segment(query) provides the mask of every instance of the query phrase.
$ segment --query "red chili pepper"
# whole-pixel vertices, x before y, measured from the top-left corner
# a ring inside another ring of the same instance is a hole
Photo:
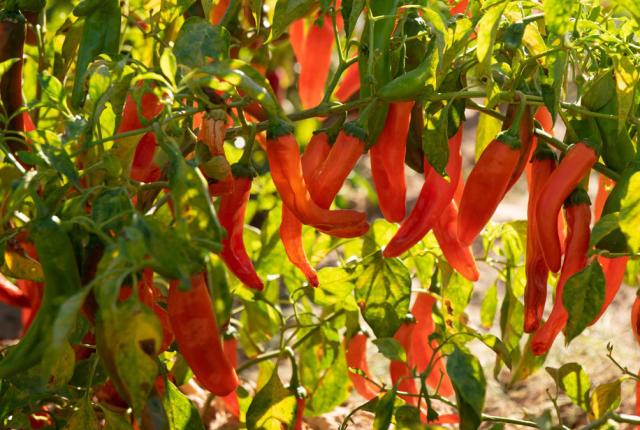
[[[390,222],[400,222],[404,219],[406,211],[406,182],[404,172],[404,167],[406,148],[406,142],[414,101],[390,104],[384,128],[377,141],[370,149],[370,160],[373,179],[378,198],[379,206],[385,219]]]
[[[21,336],[27,332],[39,309],[44,292],[44,283],[27,280],[23,280],[21,279],[16,281],[18,288],[23,291],[28,298],[30,303],[30,307],[22,309],[21,315],[22,327]]]
[[[4,127],[6,131],[20,133],[24,131],[23,115],[18,112],[23,107],[22,92],[22,73],[25,36],[25,17],[19,12],[2,10],[0,14],[0,63],[13,59],[18,59],[2,76],[0,80],[0,93],[3,109],[3,113],[9,121]],[[15,152],[26,149],[26,145],[21,140],[19,135],[14,139],[6,139],[10,151]]]
[[[548,179],[539,196],[536,205],[536,224],[538,232],[538,237],[545,261],[552,272],[556,272],[560,269],[561,255],[561,249],[559,241],[557,218],[564,201],[590,170],[598,159],[597,151],[593,147],[583,143],[577,143],[571,146],[557,168]]]
[[[211,23],[216,25],[220,24],[229,6],[230,0],[219,0],[215,6],[211,8],[210,15],[210,19]]]
[[[458,236],[462,245],[470,245],[488,222],[509,189],[515,183],[514,178],[519,175],[518,170],[525,165],[522,160],[526,161],[526,147],[530,142],[522,142],[523,131],[528,123],[528,109],[525,108],[520,116],[517,135],[514,128],[510,128],[495,139],[485,148],[469,176],[460,202],[458,224]]]
[[[636,402],[635,411],[636,416],[640,415],[640,380],[636,380],[635,398]],[[640,370],[638,374],[640,377]],[[639,426],[636,426],[637,430]]]
[[[163,307],[158,304],[159,300],[164,298],[158,290],[153,286],[153,272],[149,267],[143,271],[142,281],[139,284],[138,289],[140,300],[152,310],[158,318],[161,324],[163,331],[163,338],[162,343],[158,352],[162,352],[168,349],[174,339],[174,333],[168,313]]]
[[[461,161],[460,147],[462,139],[462,127],[449,141],[449,159],[446,168],[448,179],[444,178],[430,166],[425,158],[425,180],[418,198],[414,207],[408,216],[402,223],[398,231],[383,251],[383,255],[387,258],[399,256],[420,241],[438,222],[442,213],[452,200],[460,177]]]
[[[592,325],[596,323],[604,313],[608,307],[615,298],[623,282],[629,258],[626,256],[614,258],[609,258],[601,256],[597,256],[598,260],[602,268],[605,279],[605,297],[603,305],[599,313],[589,325]]]
[[[131,94],[128,94],[123,108],[122,119],[117,129],[117,133],[122,133],[140,129],[144,127],[140,118],[141,115],[147,122],[152,121],[162,110],[162,106],[157,96],[151,92],[145,92],[140,98],[140,107],[139,111],[136,101]]]
[[[286,206],[282,207],[282,219],[279,232],[286,253],[290,261],[301,270],[311,285],[315,287],[319,285],[317,274],[307,259],[302,241],[302,224]],[[306,183],[310,183],[312,175],[326,158],[331,148],[329,144],[329,139],[326,133],[323,132],[314,134],[301,158],[304,179]]]
[[[298,63],[302,63],[304,61],[305,47],[305,19],[303,18],[295,21],[290,25],[289,30],[289,37],[291,46]]]
[[[549,134],[553,136],[553,119],[549,111],[545,106],[541,106],[537,111],[534,118],[539,122],[543,130]],[[528,162],[525,169],[527,179],[529,185],[531,182],[531,173],[532,163]],[[533,141],[532,148],[535,149],[538,145],[538,140],[536,136],[533,136],[532,141]]]
[[[159,180],[161,176],[161,169],[156,165],[153,162],[157,146],[157,141],[153,132],[148,132],[141,138],[136,147],[130,173],[130,178],[137,181],[144,182],[153,182]]]
[[[411,349],[412,351],[409,362],[409,367],[415,367],[418,372],[425,372],[431,363],[431,370],[426,379],[426,383],[431,387],[438,390],[438,394],[447,397],[454,394],[452,383],[447,373],[443,358],[439,352],[433,359],[434,352],[439,346],[438,342],[434,340],[430,341],[429,338],[435,331],[435,326],[432,315],[433,309],[436,299],[430,294],[426,292],[421,292],[417,294],[412,313],[416,319],[415,328],[413,332]]]
[[[371,377],[367,359],[367,341],[368,337],[366,333],[362,332],[358,332],[351,337],[346,346],[345,354],[347,364],[349,368],[358,369],[362,371],[366,377],[356,373],[349,371],[349,377],[357,393],[366,400],[370,400],[377,396],[379,392],[378,387],[370,381]]]
[[[412,349],[413,345],[412,338],[413,338],[416,325],[414,321],[407,321],[402,324],[394,336],[394,337],[404,349],[407,357],[407,362],[398,360],[392,360],[390,364],[390,376],[393,385],[397,386],[397,390],[414,395],[420,394],[413,377],[409,365],[413,351]],[[418,406],[418,396],[411,396],[401,395],[400,397],[411,406]]]
[[[347,68],[342,79],[338,85],[335,94],[335,96],[339,101],[344,102],[346,101],[358,91],[360,87],[360,76],[358,64],[357,62]]]
[[[591,211],[588,202],[588,197],[583,189],[578,189],[572,195],[571,199],[566,207],[566,214],[568,229],[566,240],[566,253],[561,272],[556,289],[554,305],[548,319],[544,325],[534,333],[531,342],[531,351],[537,355],[543,355],[548,351],[556,337],[567,323],[568,315],[563,303],[563,289],[569,278],[585,268],[587,264],[587,255],[589,247]]]
[[[594,220],[597,222],[600,218],[602,214],[605,204],[611,189],[615,186],[616,182],[601,174],[598,174],[598,188],[594,205]]]
[[[0,273],[0,302],[4,303],[10,306],[26,308],[26,307],[30,307],[30,301],[26,294],[22,290],[7,279]]]
[[[531,158],[536,147],[536,140],[533,133],[533,120],[531,110],[527,105],[521,117],[519,129],[519,138],[521,146],[520,151],[520,157],[509,182],[506,193],[512,188],[522,175]],[[507,110],[507,116],[506,123],[509,124],[513,123],[517,112],[515,105],[511,105]]]
[[[449,5],[455,5],[451,7],[450,11],[452,15],[465,12],[468,6],[468,0],[461,0],[456,4],[455,4],[457,0],[449,0]]]
[[[631,311],[631,325],[632,331],[637,342],[640,344],[640,296],[636,295],[636,297],[633,303]]]
[[[549,270],[544,260],[537,236],[535,204],[546,182],[556,167],[556,158],[554,153],[546,144],[538,142],[536,150],[531,161],[531,173],[529,185],[529,194],[527,214],[528,218],[527,229],[526,256],[525,268],[526,274],[526,282],[524,298],[524,332],[531,333],[538,329],[543,316],[547,293],[547,285]]]
[[[469,281],[474,282],[479,279],[479,273],[472,251],[469,246],[465,246],[461,244],[457,236],[457,229],[458,209],[455,201],[451,201],[444,210],[433,229],[435,236],[444,255],[451,267],[458,272]]]
[[[301,101],[304,108],[309,108],[317,105],[323,100],[325,84],[330,70],[334,36],[332,20],[330,16],[326,16],[321,20],[322,26],[314,22],[309,29],[305,37],[304,50],[305,53],[299,61],[300,65],[299,92]]]
[[[187,291],[182,291],[176,281],[171,282],[168,299],[168,311],[179,349],[188,364],[201,385],[214,394],[220,396],[227,395],[236,389],[239,383],[235,370],[226,358],[220,337],[211,299],[204,274],[200,273],[191,277],[191,288]]]
[[[95,335],[92,331],[88,331],[83,337],[80,344],[73,345],[75,356],[76,361],[80,361],[88,358],[95,352],[95,343],[96,345]],[[92,348],[83,345],[93,345],[94,347]]]
[[[237,338],[232,335],[229,336],[225,335],[224,344],[224,353],[229,363],[234,369],[237,368],[237,352],[238,342]],[[234,391],[229,394],[220,398],[224,403],[227,410],[230,414],[237,418],[240,413],[237,393]]]
[[[238,279],[250,288],[260,291],[264,288],[264,284],[257,274],[252,262],[248,255],[243,241],[244,219],[246,207],[250,197],[252,179],[245,177],[234,178],[233,193],[220,196],[220,202],[218,210],[218,217],[222,226],[227,230],[227,237],[222,241],[223,248],[220,255],[225,264]]]
[[[51,417],[51,413],[47,411],[42,412],[35,412],[29,415],[29,423],[32,430],[40,429],[48,427],[53,426],[53,421]]]
[[[267,152],[272,178],[284,205],[288,207],[302,223],[313,226],[320,229],[329,230],[336,228],[354,227],[366,223],[366,214],[349,210],[339,210],[331,211],[323,208],[323,203],[312,199],[302,173],[302,167],[297,143],[288,127],[270,130],[267,145]],[[327,193],[323,191],[314,193],[322,200],[327,197]],[[332,154],[339,142],[336,142],[326,161],[332,159]]]
[[[302,397],[297,397],[296,400],[296,417],[294,426],[294,430],[302,430],[303,421],[304,413],[306,402],[306,398]]]

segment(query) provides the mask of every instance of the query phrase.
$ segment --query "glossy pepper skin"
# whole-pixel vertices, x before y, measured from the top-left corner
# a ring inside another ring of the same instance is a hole
[[[302,224],[286,206],[282,206],[282,218],[279,233],[286,253],[290,261],[301,270],[311,285],[315,287],[319,285],[317,274],[309,262],[306,255],[302,241]],[[314,135],[307,146],[301,158],[304,181],[310,183],[313,174],[326,158],[331,148],[329,144],[329,138],[326,133],[322,132]]]
[[[0,273],[0,302],[1,302],[10,306],[21,307],[25,307],[25,308],[30,306],[30,301],[28,297],[22,290],[7,279]]]
[[[526,282],[524,297],[524,332],[533,333],[539,326],[542,320],[546,300],[549,271],[543,256],[537,236],[536,217],[535,205],[542,189],[556,167],[556,157],[552,150],[544,143],[539,142],[531,162],[531,172],[529,186],[529,193],[527,213],[527,227],[526,258],[525,262]]]
[[[229,363],[234,369],[237,368],[237,356],[238,340],[234,335],[225,336],[223,347],[225,355]],[[235,417],[239,417],[240,412],[237,393],[234,391],[229,394],[221,398],[225,405],[227,411]]]
[[[294,430],[303,430],[303,424],[304,412],[306,404],[306,398],[302,397],[296,397],[296,416],[294,426]]]
[[[301,101],[304,108],[310,108],[319,104],[323,100],[325,84],[330,70],[334,36],[332,20],[330,16],[326,16],[321,21],[321,25],[312,23],[306,35],[304,45],[304,50],[305,54],[298,60],[300,64],[299,91]]]
[[[235,370],[226,357],[220,337],[211,298],[209,294],[205,275],[201,273],[191,277],[191,288],[186,291],[181,290],[178,282],[172,282],[169,290],[168,303],[168,310],[179,349],[201,385],[214,394],[220,396],[226,396],[237,388],[239,382]]]
[[[438,389],[438,394],[447,397],[452,396],[454,392],[451,381],[447,373],[445,364],[441,354],[437,353],[434,358],[434,352],[439,346],[438,342],[434,340],[430,341],[429,338],[435,331],[435,326],[432,314],[436,299],[430,294],[426,292],[419,292],[416,297],[412,312],[416,320],[412,338],[412,353],[409,365],[421,373],[426,371],[431,364],[430,373],[427,375],[426,382],[432,389]]]
[[[267,154],[271,171],[271,175],[277,190],[283,202],[295,215],[302,223],[326,230],[354,227],[366,222],[366,214],[348,210],[338,210],[332,211],[325,209],[318,203],[312,199],[303,175],[298,146],[289,128],[285,126],[285,131],[280,127],[276,130],[269,130],[267,145]]]
[[[539,195],[536,205],[536,223],[539,241],[547,267],[554,273],[560,269],[561,257],[561,247],[559,242],[557,218],[563,203],[575,188],[590,170],[598,159],[597,151],[591,146],[580,142],[571,146],[557,168],[550,176]]]
[[[264,284],[257,274],[252,262],[247,253],[243,240],[244,220],[246,208],[250,195],[252,179],[247,177],[236,177],[234,181],[232,193],[221,196],[218,211],[218,217],[221,224],[227,232],[227,236],[223,239],[222,243],[223,247],[220,255],[225,264],[236,277],[247,286],[253,289],[260,291],[264,288]]]
[[[599,313],[589,325],[592,325],[596,323],[604,313],[608,307],[615,298],[621,286],[624,279],[629,258],[626,256],[613,258],[609,258],[602,256],[598,256],[598,261],[602,268],[605,279],[605,297],[603,305]]]
[[[380,209],[385,219],[390,222],[400,222],[404,219],[406,211],[406,183],[404,171],[404,165],[406,149],[406,142],[414,101],[408,102],[391,103],[389,109],[384,127],[377,141],[370,149],[370,160],[374,184],[377,194]]]
[[[4,109],[3,113],[9,120],[5,127],[8,132],[20,133],[24,131],[23,115],[18,113],[23,104],[22,95],[22,78],[23,56],[25,37],[25,18],[20,12],[2,10],[0,14],[0,63],[12,59],[19,59],[0,77],[0,96]],[[19,134],[12,137],[17,137],[18,141],[14,139],[7,140],[7,146],[14,153],[20,150],[25,150],[26,146]]]
[[[640,344],[640,296],[636,296],[631,309],[631,326],[632,332],[637,342]]]
[[[526,111],[520,116],[520,125],[517,132],[509,129],[501,134],[485,148],[469,176],[460,202],[458,224],[458,235],[460,242],[464,245],[470,245],[491,218],[506,193],[519,177],[518,170],[524,168],[527,158],[526,142],[522,142],[522,130],[526,125],[528,116]],[[490,194],[486,190],[491,190]]]
[[[379,392],[378,387],[370,381],[371,377],[367,359],[367,342],[368,336],[363,332],[358,332],[349,339],[347,344],[345,354],[348,368],[358,369],[362,371],[366,377],[356,373],[349,371],[349,377],[357,393],[366,400],[370,400],[377,396]]]
[[[542,327],[534,333],[531,342],[531,351],[537,355],[543,355],[548,351],[556,337],[567,323],[568,315],[563,303],[563,289],[569,278],[586,267],[588,259],[587,255],[589,248],[591,211],[585,191],[580,189],[578,193],[582,194],[578,201],[570,202],[566,208],[566,214],[568,229],[566,240],[566,253],[561,272],[556,289],[554,305],[548,319]]]
[[[416,325],[414,321],[407,321],[402,324],[394,336],[394,339],[399,342],[404,349],[407,357],[407,362],[396,360],[391,361],[389,370],[391,379],[393,385],[397,386],[397,390],[411,394],[420,394],[415,381],[413,378],[409,364],[413,353],[413,344],[412,340]],[[400,396],[404,401],[413,406],[418,406],[418,397],[414,396]]]
[[[542,106],[537,111],[535,115],[534,119],[538,121],[542,127],[543,131],[547,133],[552,136],[554,135],[553,126],[553,119],[550,113],[546,107]],[[531,171],[532,167],[531,156],[529,161],[526,165],[525,170],[528,183],[530,186],[531,180]],[[534,151],[538,146],[539,139],[534,135],[532,138],[532,151],[536,152]],[[530,155],[533,156],[533,153]]]
[[[449,265],[466,279],[472,282],[479,280],[479,272],[472,252],[469,246],[465,246],[460,243],[457,234],[458,207],[455,201],[451,201],[443,211],[433,229],[437,241]]]
[[[448,178],[444,178],[434,169],[430,167],[427,160],[425,160],[425,180],[415,205],[408,216],[402,223],[399,229],[386,247],[383,252],[384,257],[389,258],[401,255],[421,240],[438,222],[442,213],[452,200],[460,177],[461,161],[460,147],[462,139],[462,128],[449,140],[449,158],[446,170]]]

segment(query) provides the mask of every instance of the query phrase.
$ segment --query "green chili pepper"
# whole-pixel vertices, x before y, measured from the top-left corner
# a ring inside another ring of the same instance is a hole
[[[4,378],[26,370],[38,364],[42,359],[50,343],[52,335],[53,324],[60,308],[64,301],[82,287],[73,246],[68,236],[50,216],[34,221],[31,232],[41,264],[45,279],[44,293],[40,307],[35,318],[24,337],[16,346],[9,349],[6,356],[0,362],[0,378]]]

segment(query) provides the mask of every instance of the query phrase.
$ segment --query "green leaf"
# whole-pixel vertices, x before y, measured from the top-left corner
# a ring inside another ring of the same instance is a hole
[[[440,175],[444,175],[449,158],[448,131],[448,109],[441,109],[437,112],[427,116],[422,138],[422,142],[423,150],[430,164]]]
[[[477,50],[476,54],[482,70],[486,73],[488,73],[495,44],[498,27],[503,13],[507,4],[498,4],[490,7],[490,9],[485,11],[477,25],[478,30],[477,39]]]
[[[556,118],[561,100],[562,90],[564,88],[565,76],[565,72],[568,56],[564,50],[550,54],[547,58],[547,69],[540,73],[540,77],[542,94],[545,105],[551,113],[552,118]],[[556,38],[548,48],[560,48],[560,41]]]
[[[402,405],[396,409],[395,417],[396,425],[397,430],[421,430],[424,428],[421,422],[420,411],[419,409],[413,406],[407,405]]]
[[[456,395],[460,417],[460,430],[472,430],[478,428],[482,420],[486,391],[486,382],[481,364],[476,357],[467,352],[462,351],[457,345],[452,354],[448,357],[447,364],[447,371],[453,384]]]
[[[483,300],[481,306],[481,322],[483,326],[488,329],[492,327],[495,316],[497,309],[497,286],[494,282],[486,292]]]
[[[395,386],[385,394],[378,402],[375,412],[375,417],[372,429],[375,430],[385,430],[389,429],[391,424],[396,396],[396,388]]]
[[[296,408],[296,399],[292,392],[286,389],[281,382],[276,369],[267,383],[255,396],[247,412],[246,419],[247,428],[250,430],[280,430],[284,427],[290,427],[294,421]]]
[[[200,430],[205,427],[201,419],[198,411],[194,404],[171,382],[165,380],[165,392],[162,401],[169,425],[170,430]]]
[[[547,367],[546,370],[554,379],[559,388],[571,399],[571,401],[585,411],[589,411],[589,401],[590,381],[588,376],[578,363],[567,363],[558,369]]]
[[[597,260],[594,260],[591,264],[581,271],[572,276],[567,282],[563,290],[563,302],[568,314],[568,321],[565,330],[565,335],[567,344],[581,333],[594,319],[599,313],[604,303],[605,291],[605,281],[604,274]]]
[[[342,3],[342,15],[344,23],[345,34],[347,39],[350,39],[358,19],[360,15],[364,9],[366,1],[364,0],[344,0]]]
[[[634,96],[635,90],[640,79],[640,73],[632,58],[618,54],[612,55],[614,63],[616,89],[618,105],[618,131],[622,132],[625,127],[627,118],[632,108],[634,101]]]
[[[620,216],[619,212],[613,212],[602,216],[594,226],[591,232],[590,241],[590,248],[595,246],[604,238],[612,232],[619,228],[620,220]]]
[[[406,353],[400,342],[393,338],[378,338],[372,341],[378,348],[379,352],[384,356],[390,360],[401,361],[406,361]]]
[[[620,226],[623,232],[627,237],[629,245],[634,252],[640,251],[640,230],[637,225],[640,225],[640,172],[636,172],[630,178],[626,196],[621,200],[620,222]]]
[[[277,39],[285,32],[287,28],[292,22],[305,16],[313,10],[317,0],[285,0],[276,2],[273,20],[271,39]]]
[[[218,25],[213,25],[206,20],[196,16],[192,16],[185,21],[177,36],[173,50],[173,52],[178,63],[192,68],[204,66],[212,60],[222,60],[228,58],[230,43],[230,35],[226,28]]]
[[[392,337],[400,326],[403,318],[409,311],[409,303],[411,288],[411,277],[407,268],[397,259],[384,259],[379,251],[373,258],[371,263],[365,266],[363,271],[356,280],[355,296],[364,318],[371,327],[377,337]]]
[[[354,289],[353,280],[353,275],[344,269],[336,267],[325,267],[318,271],[318,275],[320,283],[319,287],[313,290],[314,299],[314,303],[321,306],[331,306],[335,305],[341,307],[345,307],[357,310],[352,294]]]
[[[619,379],[613,382],[603,384],[596,387],[593,391],[591,398],[591,414],[597,419],[601,417],[608,412],[615,409],[619,406],[621,399],[621,380]]]
[[[103,404],[99,404],[100,407],[104,416],[106,422],[105,425],[104,430],[133,430],[133,428],[126,416],[111,409]]]
[[[550,32],[556,35],[563,36],[570,28],[571,24],[572,11],[574,4],[574,0],[545,0],[544,5],[544,10],[546,25]]]
[[[65,427],[66,430],[99,430],[100,426],[97,418],[93,410],[91,403],[88,398],[83,398],[80,403],[78,409],[73,414]]]

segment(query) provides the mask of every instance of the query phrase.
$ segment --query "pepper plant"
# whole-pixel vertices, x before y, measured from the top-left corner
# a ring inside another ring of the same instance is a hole
[[[618,378],[593,387],[580,363],[545,368],[558,387],[542,415],[488,415],[488,381],[495,378],[505,390],[541,371],[552,344],[588,342],[587,327],[597,323],[625,284],[636,288],[640,271],[640,153],[639,149],[640,9],[637,0],[80,0],[1,0],[0,9],[0,301],[20,311],[22,327],[16,342],[4,342],[0,354],[0,428],[200,429],[222,422],[246,429],[307,429],[311,419],[348,406],[339,428],[414,429],[441,426],[475,429],[488,423],[545,429],[573,427],[556,403],[560,392],[582,409],[587,428],[640,423],[640,417],[621,407],[621,388],[640,380],[613,348],[601,352],[619,368]],[[500,223],[492,221],[506,195],[527,192],[526,219]],[[640,301],[627,304],[632,333],[640,340]],[[422,184],[416,200],[408,201],[407,177]],[[468,170],[462,153],[476,155]],[[469,306],[475,294],[482,306]]]

